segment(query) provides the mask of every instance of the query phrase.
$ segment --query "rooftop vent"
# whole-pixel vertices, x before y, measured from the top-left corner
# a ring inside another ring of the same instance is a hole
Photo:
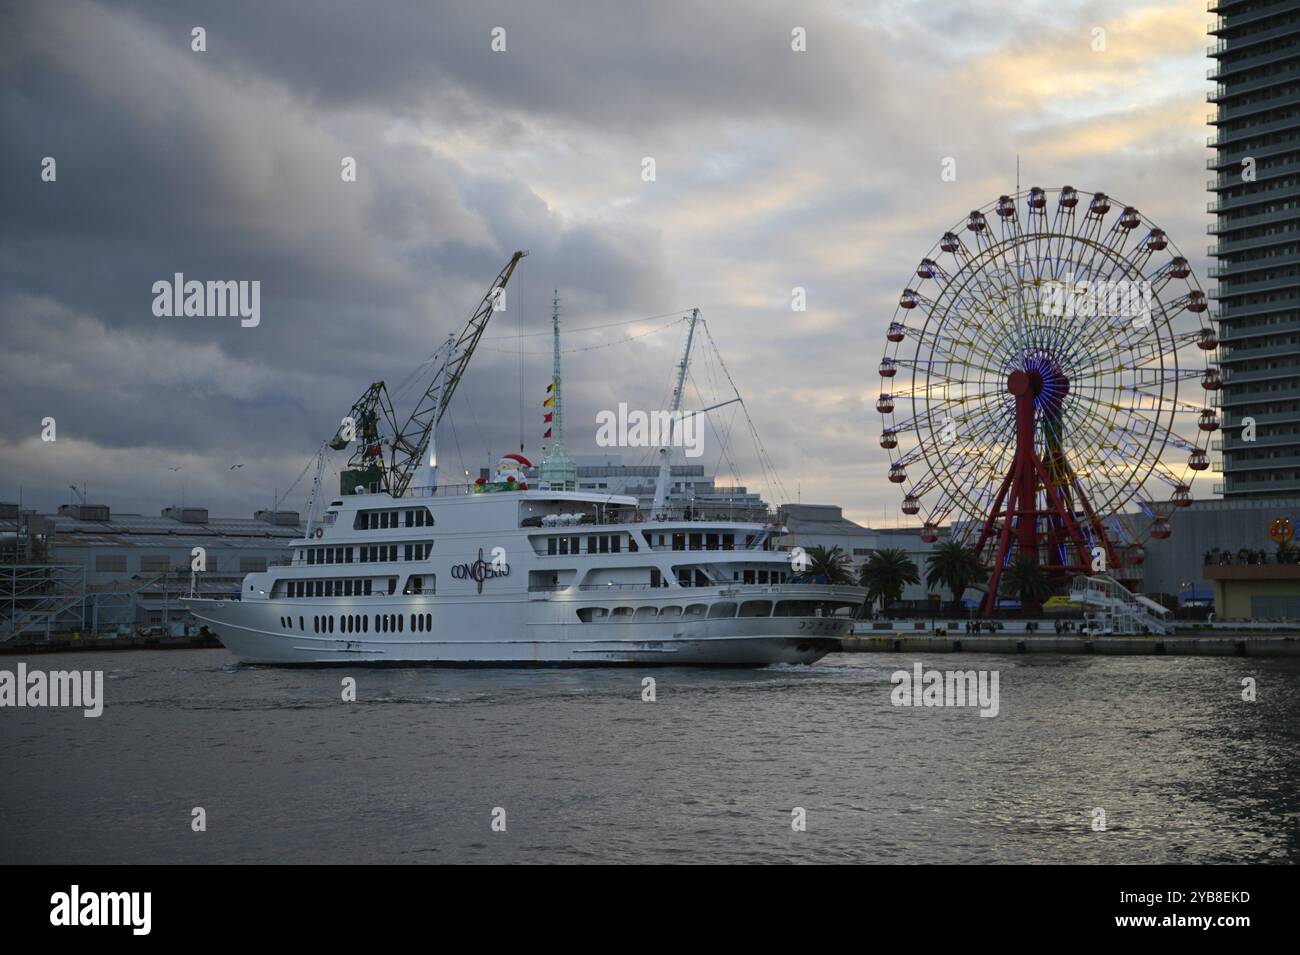
[[[106,522],[110,521],[110,508],[106,505],[74,504],[59,505],[58,513],[63,516],[83,521]]]
[[[206,524],[208,520],[208,509],[198,507],[182,507],[172,506],[162,509],[161,516],[172,519],[185,524]]]
[[[276,526],[296,527],[300,525],[301,521],[299,512],[291,510],[257,510],[254,515],[254,519]]]

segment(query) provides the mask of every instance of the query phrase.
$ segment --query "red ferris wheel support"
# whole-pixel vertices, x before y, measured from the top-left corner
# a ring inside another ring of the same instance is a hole
[[[1061,473],[1069,473],[1068,465],[1058,450],[1054,463],[1055,477],[1035,450],[1036,412],[1040,404],[1049,412],[1058,409],[1069,389],[1068,380],[1057,369],[1013,370],[1007,381],[1007,391],[1015,397],[1016,449],[1011,466],[1001,485],[974,549],[982,558],[985,546],[996,538],[997,543],[982,614],[991,617],[996,605],[1002,570],[1011,554],[1041,564],[1051,577],[1093,572],[1092,550],[1070,507],[1071,489],[1089,520],[1097,545],[1103,547],[1109,560],[1114,560],[1114,552],[1079,483],[1061,480]],[[1072,563],[1065,555],[1072,549],[1077,559]],[[1036,604],[1023,607],[1033,613],[1041,609]]]

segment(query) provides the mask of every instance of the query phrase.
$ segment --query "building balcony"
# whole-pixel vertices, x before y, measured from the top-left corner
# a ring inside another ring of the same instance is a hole
[[[1300,581],[1300,564],[1279,564],[1274,557],[1272,562],[1260,563],[1208,564],[1202,565],[1202,579],[1220,581],[1227,580],[1267,580]]]

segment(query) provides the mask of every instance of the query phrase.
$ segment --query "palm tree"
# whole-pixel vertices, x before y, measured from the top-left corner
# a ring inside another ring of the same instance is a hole
[[[941,584],[952,590],[954,607],[958,605],[966,589],[973,584],[982,584],[987,580],[988,571],[973,548],[956,541],[946,541],[935,548],[926,558],[927,571],[925,580],[928,588],[934,589]]]
[[[1001,579],[1003,593],[1017,596],[1021,602],[1022,609],[1033,611],[1040,609],[1042,602],[1052,595],[1055,588],[1045,572],[1038,562],[1030,558],[1018,557],[1004,569]]]
[[[878,598],[883,598],[882,609],[891,601],[900,600],[904,586],[920,583],[917,565],[900,549],[875,549],[862,566],[859,573],[859,582],[867,591],[867,605],[871,606]]]
[[[808,563],[804,572],[805,576],[823,578],[829,585],[853,585],[853,577],[851,572],[852,558],[836,545],[829,548],[818,546],[809,547],[806,552]]]

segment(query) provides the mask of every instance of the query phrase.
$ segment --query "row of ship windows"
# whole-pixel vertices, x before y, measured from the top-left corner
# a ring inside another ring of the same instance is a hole
[[[374,582],[371,578],[355,579],[326,578],[311,580],[285,580],[284,596],[291,598],[371,596],[374,591]],[[412,575],[404,592],[410,594],[436,593],[436,575]],[[382,589],[386,579],[386,593],[395,594],[398,581],[397,576],[379,580]],[[429,588],[425,587],[425,576],[429,577]]]
[[[415,527],[434,526],[435,522],[427,508],[417,508],[402,510],[370,510],[358,512],[354,520],[354,530],[374,529],[385,529],[401,527]]]
[[[372,596],[373,581],[369,579],[324,579],[322,580],[291,580],[286,582],[286,596],[294,598],[331,596]],[[396,578],[389,578],[389,594],[396,590]]]
[[[656,547],[663,548],[670,546],[672,550],[735,550],[735,535],[731,533],[678,532],[670,534],[659,533]]]
[[[346,614],[344,615],[316,615],[312,617],[313,622],[312,631],[316,633],[336,633],[336,621],[338,633],[370,633],[370,616],[363,614]],[[401,614],[375,614],[374,619],[374,632],[404,632],[406,618]],[[409,632],[429,632],[432,627],[432,615],[427,613],[409,615]],[[280,616],[281,627],[285,629],[295,629],[293,616]],[[306,631],[304,616],[298,616],[296,629]]]
[[[418,543],[397,544],[365,545],[354,548],[350,546],[324,547],[305,548],[305,562],[310,565],[360,562],[394,562],[399,560],[399,546],[402,560],[409,561],[427,559],[432,550],[432,540]]]
[[[710,605],[694,604],[685,607],[669,605],[661,608],[647,607],[616,607],[611,610],[604,607],[590,607],[578,609],[577,614],[582,622],[644,620],[668,618],[701,619],[726,619],[734,617],[752,617],[851,616],[858,609],[856,604],[797,600],[779,601],[774,605],[772,600],[751,600],[740,603],[723,601]]]
[[[590,535],[586,537],[587,543],[586,553],[622,553],[622,535]],[[547,555],[563,555],[584,553],[581,548],[582,538],[578,536],[567,536],[563,537],[547,537]],[[634,540],[629,539],[629,550],[635,552],[637,548]]]

